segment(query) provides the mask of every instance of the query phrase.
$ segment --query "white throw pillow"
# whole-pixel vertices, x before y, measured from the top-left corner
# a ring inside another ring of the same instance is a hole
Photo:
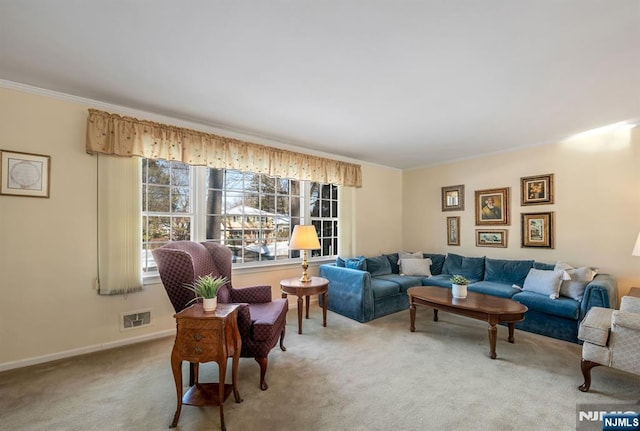
[[[531,268],[525,280],[522,290],[542,294],[548,296],[552,299],[558,298],[561,283],[562,273],[561,271],[549,270],[540,270],[533,268]]]
[[[424,257],[422,251],[420,251],[413,253],[403,251],[399,251],[398,254],[399,258],[398,263],[400,271],[400,273],[404,273],[403,266],[403,260],[418,259],[422,260]]]
[[[430,258],[425,259],[405,259],[402,268],[402,274],[409,276],[420,276],[429,277],[432,275],[430,269],[432,262]]]
[[[554,269],[562,271],[562,282],[560,288],[560,295],[571,298],[577,301],[582,301],[587,284],[592,281],[598,271],[588,267],[573,268],[570,264],[558,261]]]

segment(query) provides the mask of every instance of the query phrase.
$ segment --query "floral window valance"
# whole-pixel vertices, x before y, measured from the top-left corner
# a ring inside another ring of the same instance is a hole
[[[98,153],[128,157],[137,156],[154,159],[176,160],[193,165],[200,165],[220,169],[233,169],[265,174],[272,176],[357,187],[362,187],[361,165],[353,164],[270,147],[212,134],[119,115],[93,109],[88,110],[86,150],[91,154]]]

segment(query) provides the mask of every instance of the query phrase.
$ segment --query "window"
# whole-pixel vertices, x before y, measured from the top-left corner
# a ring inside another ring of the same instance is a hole
[[[220,242],[233,250],[235,264],[252,263],[298,258],[301,252],[287,248],[293,226],[300,224],[312,224],[316,227],[322,248],[311,252],[311,257],[337,255],[338,231],[338,187],[334,185],[272,177],[266,175],[230,170],[190,166],[183,163],[160,160],[142,159],[142,182],[143,270],[146,275],[154,274],[157,270],[150,251],[170,241],[183,240]]]

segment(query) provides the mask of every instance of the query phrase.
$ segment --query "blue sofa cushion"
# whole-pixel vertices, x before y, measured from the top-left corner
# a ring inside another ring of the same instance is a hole
[[[437,254],[423,253],[424,258],[430,258],[432,262],[431,267],[431,275],[437,275],[442,274],[445,261],[446,255],[442,254]]]
[[[507,298],[511,298],[515,294],[521,292],[521,290],[517,288],[513,288],[511,284],[502,283],[487,281],[479,281],[468,286],[468,290],[473,292],[486,294],[499,297]]]
[[[380,298],[396,295],[400,293],[400,285],[392,281],[385,280],[377,277],[371,279],[371,286],[373,294],[374,300]]]
[[[336,266],[341,267],[352,268],[350,269],[366,270],[366,258],[363,256],[358,256],[354,258],[343,258],[338,256],[336,260]]]
[[[394,253],[392,254],[386,254],[382,256],[384,256],[388,259],[391,266],[391,268],[392,274],[399,274],[399,262],[398,264],[399,258],[398,253]]]
[[[482,280],[484,277],[485,257],[465,257],[457,254],[449,253],[446,257],[443,267],[443,274],[455,275],[456,274],[462,275],[468,279],[470,283],[476,282]]]
[[[539,262],[534,262],[533,267],[534,269],[545,270],[554,270],[555,268],[555,264],[550,264]]]
[[[345,259],[345,267],[347,268],[361,270],[366,270],[366,260],[364,256],[361,256],[361,257]]]
[[[580,307],[580,303],[572,299],[564,297],[560,297],[556,299],[552,299],[545,295],[533,292],[524,291],[514,295],[512,299],[516,300],[526,306],[531,310],[544,313],[575,320],[579,319]]]
[[[422,284],[425,286],[436,286],[440,287],[451,288],[452,284],[450,280],[451,276],[450,274],[446,274],[442,273],[444,274],[435,275],[431,277],[427,277],[422,279]]]
[[[383,275],[391,274],[392,272],[391,265],[389,261],[385,256],[381,255],[381,256],[366,258],[366,266],[367,270],[371,275],[373,277]]]
[[[484,281],[487,281],[507,284],[510,286],[514,284],[520,287],[522,287],[530,269],[534,266],[534,260],[507,260],[487,258],[485,260],[485,268]]]
[[[410,287],[421,286],[423,277],[415,276],[404,276],[397,274],[389,274],[376,277],[378,279],[389,281],[396,283],[400,286],[400,291],[405,292]]]

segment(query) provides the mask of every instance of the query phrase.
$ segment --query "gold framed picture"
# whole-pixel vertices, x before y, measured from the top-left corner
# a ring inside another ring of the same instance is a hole
[[[476,225],[510,225],[509,212],[510,190],[507,186],[507,188],[502,188],[482,190],[475,191],[475,207]]]
[[[447,245],[460,246],[460,216],[454,216],[452,217],[447,217]]]
[[[508,230],[504,229],[486,230],[482,229],[476,229],[476,246],[481,247],[500,247],[504,248],[507,247]]]
[[[464,185],[456,185],[454,186],[442,187],[442,211],[464,211]]]
[[[4,195],[8,195],[49,198],[50,168],[50,156],[19,152],[14,151],[0,150],[0,194]]]
[[[539,213],[522,213],[521,217],[522,247],[543,248],[554,248],[554,212],[541,212]]]
[[[544,175],[525,177],[521,177],[521,205],[525,206],[531,205],[554,204],[554,174],[546,174]]]

